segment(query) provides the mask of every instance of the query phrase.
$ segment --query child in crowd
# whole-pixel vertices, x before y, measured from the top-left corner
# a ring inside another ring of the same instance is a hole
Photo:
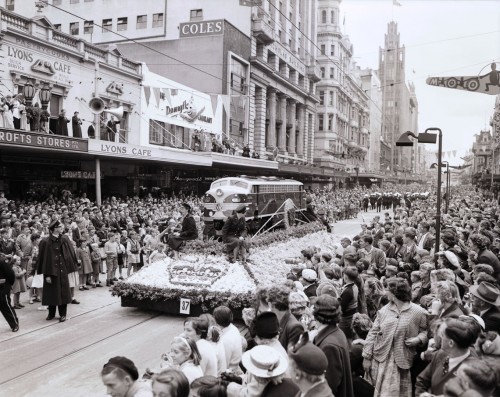
[[[418,270],[416,271],[412,271],[411,274],[411,301],[418,304],[422,295],[422,284],[421,280],[420,271]]]
[[[167,256],[165,252],[164,253],[165,245],[166,244],[160,243],[159,243],[156,250],[153,251],[149,258],[149,264],[160,261],[166,258]]]
[[[21,268],[21,258],[15,255],[12,259],[14,274],[15,272],[15,281],[12,287],[12,292],[14,296],[14,309],[21,309],[25,306],[20,303],[20,297],[21,293],[27,291],[25,279],[26,270]]]
[[[78,248],[76,253],[78,261],[79,266],[78,270],[79,276],[79,290],[81,291],[90,289],[86,285],[87,275],[92,273],[93,270],[92,265],[90,253],[88,246],[88,241],[81,241]]]
[[[99,277],[101,260],[101,254],[100,252],[98,243],[92,243],[90,246],[90,254],[92,269],[92,276],[93,274],[92,283],[92,287],[94,288],[98,287],[102,287]]]

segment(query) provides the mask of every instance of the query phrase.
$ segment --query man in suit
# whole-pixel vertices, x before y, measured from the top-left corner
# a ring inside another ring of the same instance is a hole
[[[423,393],[429,393],[432,395],[443,395],[443,390],[445,383],[457,376],[456,372],[463,363],[470,363],[478,359],[474,349],[472,348],[477,339],[478,335],[477,331],[467,322],[458,319],[448,318],[441,325],[437,331],[438,335],[437,341],[440,341],[440,348],[433,357],[431,362],[417,378],[415,386],[416,386],[415,395],[419,396]]]
[[[353,397],[352,376],[350,363],[349,348],[346,337],[342,331],[337,326],[340,315],[340,305],[337,299],[328,295],[321,295],[317,300],[314,306],[314,317],[318,324],[319,331],[314,340],[312,342],[325,353],[328,361],[328,367],[326,373],[326,379],[335,397]]]
[[[384,238],[384,234],[385,230],[382,228],[380,223],[378,222],[377,221],[374,225],[374,229],[372,231],[373,241],[373,245],[376,247],[378,247],[378,242]]]
[[[418,240],[417,248],[421,249],[426,250],[429,252],[434,248],[434,239],[432,235],[430,233],[430,226],[428,222],[422,221],[418,226],[419,237]]]
[[[226,245],[226,248],[229,256],[228,259],[232,263],[237,260],[241,250],[242,257],[242,261],[246,263],[248,244],[246,240],[247,236],[246,216],[246,206],[242,204],[235,209],[235,214],[227,218],[222,229],[222,237],[223,241]]]
[[[367,235],[362,235],[359,242],[361,248],[358,253],[361,259],[367,259],[370,263],[371,266],[376,268],[381,272],[385,271],[385,261],[386,257],[384,252],[380,249],[372,246],[373,240],[371,236]]]
[[[485,331],[494,331],[498,332],[500,329],[500,310],[498,306],[500,305],[500,289],[491,283],[483,281],[478,285],[474,285],[470,286],[469,290],[472,300],[472,308],[475,313],[479,314],[485,323]]]
[[[280,330],[279,340],[285,351],[291,343],[293,345],[299,340],[300,336],[304,331],[302,324],[294,317],[289,308],[289,295],[291,291],[289,288],[283,285],[275,285],[268,288],[259,289],[257,293],[258,299],[260,305],[258,310],[259,312],[270,311],[274,312],[279,320]]]

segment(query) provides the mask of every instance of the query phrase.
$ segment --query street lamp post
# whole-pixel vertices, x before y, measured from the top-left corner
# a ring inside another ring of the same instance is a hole
[[[441,165],[442,167],[445,163],[447,168],[445,172],[446,176],[446,181],[445,192],[446,196],[445,207],[445,213],[447,214],[448,213],[450,194],[450,177],[449,164],[447,161],[443,161],[442,160]],[[437,163],[433,163],[430,168],[434,169],[436,168],[438,164]],[[440,185],[439,184],[439,189],[441,189]]]
[[[438,187],[437,192],[437,205],[435,222],[436,220],[436,234],[435,253],[439,250],[440,243],[441,213],[441,179],[442,165],[441,161],[442,155],[442,133],[441,129],[434,127],[426,129],[424,133],[416,135],[409,131],[402,134],[396,143],[396,146],[413,146],[413,141],[408,137],[412,137],[417,139],[419,143],[436,143],[436,134],[427,133],[430,131],[437,131],[438,145],[438,179],[437,183]]]

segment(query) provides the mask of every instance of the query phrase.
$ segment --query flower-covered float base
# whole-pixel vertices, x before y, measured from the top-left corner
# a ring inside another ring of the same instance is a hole
[[[196,315],[207,312],[220,305],[230,306],[237,314],[242,308],[252,306],[255,292],[259,286],[268,286],[283,282],[291,269],[287,259],[301,256],[301,250],[310,247],[320,247],[322,251],[333,252],[340,238],[323,230],[323,226],[316,222],[262,235],[251,240],[251,247],[247,265],[227,261],[223,244],[215,241],[195,241],[187,246],[180,260],[166,259],[143,268],[124,281],[117,283],[112,289],[112,293],[121,297],[123,306],[140,308],[164,312],[171,314],[181,314],[181,299],[189,300],[190,306],[189,315]]]

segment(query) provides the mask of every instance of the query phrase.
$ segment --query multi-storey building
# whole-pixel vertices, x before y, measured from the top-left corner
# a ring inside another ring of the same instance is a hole
[[[321,166],[330,167],[342,167],[358,179],[360,173],[364,173],[370,168],[367,154],[370,141],[369,128],[369,98],[366,92],[361,88],[362,82],[359,69],[352,63],[353,47],[348,37],[341,32],[339,21],[339,10],[340,0],[318,0],[318,22],[317,43],[319,50],[318,59],[321,69],[321,80],[318,84],[319,103],[317,109],[317,123],[315,145],[315,162]]]
[[[418,133],[418,104],[413,84],[407,87],[405,73],[405,46],[400,44],[400,35],[397,29],[397,23],[393,21],[388,24],[388,31],[385,37],[384,48],[379,48],[379,75],[381,82],[383,98],[382,115],[382,132],[385,142],[389,144],[391,149],[391,161],[390,168],[392,172],[415,172],[418,150],[411,147],[397,147],[395,143],[403,132],[408,131]]]
[[[369,129],[370,133],[368,157],[368,171],[377,172],[384,171],[383,167],[380,162],[381,154],[381,146],[382,110],[382,94],[380,80],[377,71],[370,69],[365,69],[360,71],[360,75],[362,79],[362,88],[367,94],[369,98]]]
[[[57,28],[79,37],[85,37],[95,43],[116,45],[121,54],[145,62],[151,71],[210,95],[217,96],[223,109],[222,135],[234,143],[241,150],[245,145],[258,157],[280,162],[280,173],[308,175],[317,182],[327,183],[337,176],[334,172],[313,166],[316,114],[316,105],[319,101],[315,86],[320,77],[320,70],[316,60],[317,1],[285,0],[281,1],[263,0],[259,6],[248,7],[244,5],[250,3],[231,0],[213,0],[209,2],[200,0],[179,1],[153,0],[126,2],[115,0],[60,0],[44,9]],[[14,6],[26,7],[32,0]],[[75,16],[85,17],[86,21],[75,20]],[[308,165],[299,170],[297,164]],[[232,164],[241,160],[232,158]]]

